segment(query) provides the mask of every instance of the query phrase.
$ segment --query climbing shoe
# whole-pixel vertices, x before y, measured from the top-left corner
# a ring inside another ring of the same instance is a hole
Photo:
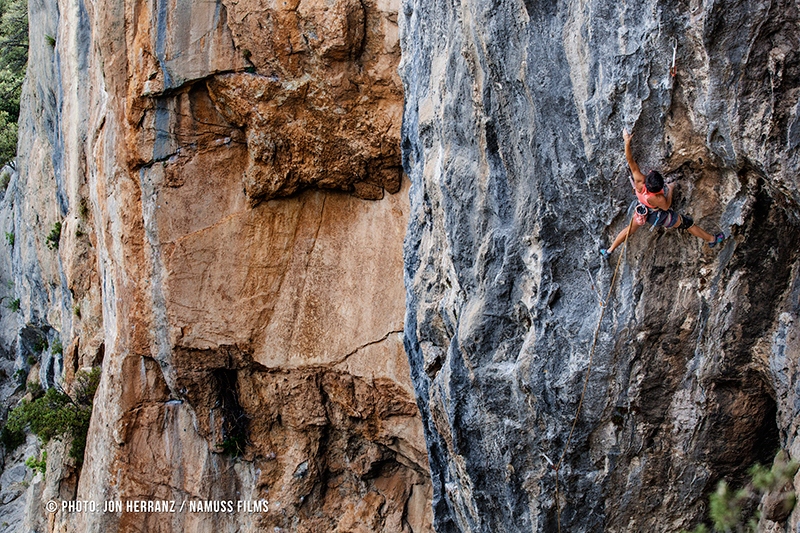
[[[725,238],[725,234],[721,232],[715,235],[715,239],[713,242],[707,243],[709,247],[709,248],[713,248],[718,244],[722,242]]]
[[[610,255],[610,252],[606,249],[600,249],[600,254],[603,259],[608,259]]]

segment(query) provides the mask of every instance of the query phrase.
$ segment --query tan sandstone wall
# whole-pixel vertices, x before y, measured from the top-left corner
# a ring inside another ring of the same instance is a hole
[[[29,86],[27,146],[21,165],[20,199],[37,187],[56,198],[44,201],[53,213],[30,233],[63,219],[61,245],[38,276],[61,292],[30,298],[24,308],[45,307],[38,320],[52,324],[64,340],[63,368],[67,387],[77,369],[103,364],[83,469],[51,457],[47,480],[28,492],[29,523],[51,531],[431,531],[430,484],[425,444],[402,340],[404,301],[402,245],[408,218],[408,187],[401,177],[399,149],[402,91],[398,75],[397,2],[344,0],[179,2],[174,0],[58,4],[57,42],[51,52],[58,67],[37,83],[53,85],[58,111],[50,122],[38,120],[37,109],[49,105]],[[224,513],[42,513],[37,506],[50,498],[90,500],[269,500],[269,513]],[[43,253],[41,237],[26,248]]]

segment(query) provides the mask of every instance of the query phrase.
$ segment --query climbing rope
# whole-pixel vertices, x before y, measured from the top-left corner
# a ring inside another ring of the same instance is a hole
[[[589,359],[581,395],[578,404],[573,422],[567,439],[562,452],[557,462],[554,464],[548,460],[555,471],[555,485],[557,516],[558,532],[561,533],[561,516],[559,482],[559,472],[566,455],[579,419],[589,380],[598,337],[607,304],[609,304],[623,255],[626,251],[627,241],[630,234],[633,223],[633,217],[631,217],[620,254],[619,255],[605,300],[599,302],[600,308],[600,315],[594,333],[589,355]]]

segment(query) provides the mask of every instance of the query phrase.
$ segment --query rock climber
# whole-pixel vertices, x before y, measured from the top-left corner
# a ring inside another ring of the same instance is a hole
[[[691,216],[678,214],[671,208],[673,196],[673,188],[670,184],[665,185],[663,178],[659,172],[652,170],[645,176],[641,171],[632,154],[631,145],[631,134],[624,128],[623,135],[626,158],[633,176],[632,183],[636,195],[639,201],[633,220],[628,228],[623,229],[617,236],[609,248],[599,250],[602,256],[607,257],[619,246],[623,243],[629,230],[631,235],[641,226],[647,223],[653,226],[662,226],[666,228],[676,228],[685,231],[705,241],[711,249],[725,239],[723,232],[712,235],[695,225]]]

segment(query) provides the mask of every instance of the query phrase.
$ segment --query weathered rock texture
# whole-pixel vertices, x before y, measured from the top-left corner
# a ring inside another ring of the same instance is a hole
[[[24,376],[32,363],[44,385],[70,384],[78,369],[103,365],[82,470],[64,458],[63,444],[52,444],[47,477],[24,490],[8,489],[6,482],[20,483],[21,453],[7,458],[3,503],[27,501],[28,516],[15,517],[14,530],[67,531],[431,531],[431,491],[423,433],[402,341],[404,306],[402,243],[408,220],[408,187],[402,185],[399,141],[402,98],[396,4],[381,1],[197,2],[156,1],[94,2],[31,1],[31,62],[25,88],[18,169],[3,200],[2,227],[17,234],[9,261],[0,263],[5,292],[21,300],[19,313],[3,312],[2,348]],[[43,513],[42,501],[82,500],[269,501],[268,513]],[[61,339],[64,350],[34,353],[39,338]],[[11,402],[24,393],[19,382],[0,391]],[[62,223],[60,238],[47,238],[57,221]]]
[[[125,35],[132,74],[127,86],[128,149],[133,166],[173,158],[178,166],[212,141],[247,145],[247,164],[241,180],[250,201],[288,195],[309,186],[350,191],[363,198],[380,199],[384,189],[395,194],[401,185],[399,131],[402,108],[402,91],[396,69],[399,57],[395,4],[387,0],[364,2],[359,0],[223,1],[201,7],[166,1],[128,3],[126,19],[134,28]],[[187,108],[201,95],[180,99],[171,95],[172,91],[208,93],[214,114],[204,135],[194,130],[190,117],[201,118]],[[227,138],[223,132],[235,126],[238,135]],[[170,114],[184,117],[169,124]]]
[[[400,22],[406,104],[403,133],[404,165],[411,178],[411,217],[405,248],[407,298],[406,343],[425,424],[434,490],[435,525],[438,531],[557,531],[556,476],[548,461],[557,462],[563,452],[586,376],[591,340],[616,259],[604,264],[597,254],[628,221],[626,210],[632,200],[623,153],[622,128],[633,129],[635,155],[642,167],[659,169],[680,188],[676,206],[710,231],[724,230],[730,237],[719,249],[709,250],[697,238],[675,231],[640,231],[631,239],[600,332],[584,405],[560,472],[561,531],[678,531],[704,520],[706,496],[721,477],[736,483],[752,463],[769,461],[780,446],[800,460],[800,336],[800,192],[798,188],[800,129],[800,20],[796,1],[674,2],[468,0],[461,2],[403,0]],[[795,510],[785,523],[760,524],[765,530],[800,531],[800,511]],[[669,75],[675,43],[677,76]]]

